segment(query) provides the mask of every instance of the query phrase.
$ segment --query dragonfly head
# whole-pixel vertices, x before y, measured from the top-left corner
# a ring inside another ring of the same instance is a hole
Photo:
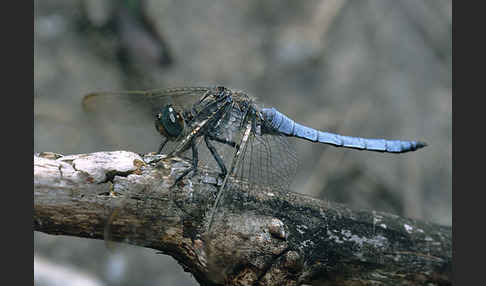
[[[163,107],[156,113],[155,117],[155,126],[158,132],[170,140],[178,138],[183,132],[185,127],[185,122],[181,111],[177,110],[177,108],[171,104],[168,104]]]

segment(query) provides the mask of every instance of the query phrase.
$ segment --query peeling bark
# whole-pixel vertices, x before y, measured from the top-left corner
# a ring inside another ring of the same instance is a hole
[[[310,284],[341,285],[450,285],[452,277],[452,228],[400,217],[395,215],[372,211],[354,211],[343,205],[319,200],[290,192],[284,192],[263,187],[257,190],[235,182],[231,184],[218,212],[210,233],[206,233],[206,225],[217,191],[217,174],[201,169],[198,174],[173,185],[175,178],[190,166],[183,159],[152,155],[140,155],[130,152],[118,151],[64,156],[52,153],[34,154],[34,230],[55,234],[102,239],[107,234],[115,241],[127,241],[132,244],[156,249],[173,257],[203,285],[291,285]]]

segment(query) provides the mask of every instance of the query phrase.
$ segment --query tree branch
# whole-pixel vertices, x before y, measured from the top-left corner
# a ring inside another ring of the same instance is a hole
[[[130,152],[118,151],[64,156],[52,153],[34,154],[34,230],[48,233],[102,239],[109,218],[109,234],[113,240],[123,240],[129,236],[129,243],[155,249],[172,256],[203,285],[295,285],[325,282],[335,285],[398,285],[415,285],[420,284],[451,285],[452,251],[452,228],[399,217],[395,215],[372,211],[353,211],[343,205],[319,200],[290,192],[283,192],[262,187],[258,190],[246,187],[242,182],[231,184],[211,231],[206,233],[207,220],[217,192],[217,174],[202,169],[197,175],[172,186],[175,178],[190,166],[183,159],[152,155],[140,155]]]

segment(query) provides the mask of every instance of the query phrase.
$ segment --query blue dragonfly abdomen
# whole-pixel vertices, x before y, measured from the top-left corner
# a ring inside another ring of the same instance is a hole
[[[300,124],[291,119],[274,108],[263,108],[261,111],[264,119],[272,129],[285,135],[305,139],[314,142],[329,144],[339,147],[343,147],[364,150],[383,152],[398,153],[402,153],[416,150],[426,146],[427,144],[423,142],[417,141],[387,140],[385,139],[372,139],[356,137],[346,136],[317,130]]]

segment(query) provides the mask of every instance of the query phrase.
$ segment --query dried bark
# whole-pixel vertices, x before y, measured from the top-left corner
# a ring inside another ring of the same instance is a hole
[[[354,211],[343,205],[315,199],[294,193],[278,191],[263,187],[259,189],[246,188],[244,184],[231,184],[210,234],[206,232],[207,220],[217,192],[217,174],[202,170],[197,174],[173,186],[174,179],[190,165],[183,159],[118,151],[64,156],[52,153],[34,154],[34,230],[54,234],[103,239],[109,217],[109,235],[114,240],[125,240],[132,244],[156,249],[173,257],[203,285],[291,285],[310,284],[341,285],[450,285],[452,277],[452,228],[409,219],[386,213],[371,211]]]

